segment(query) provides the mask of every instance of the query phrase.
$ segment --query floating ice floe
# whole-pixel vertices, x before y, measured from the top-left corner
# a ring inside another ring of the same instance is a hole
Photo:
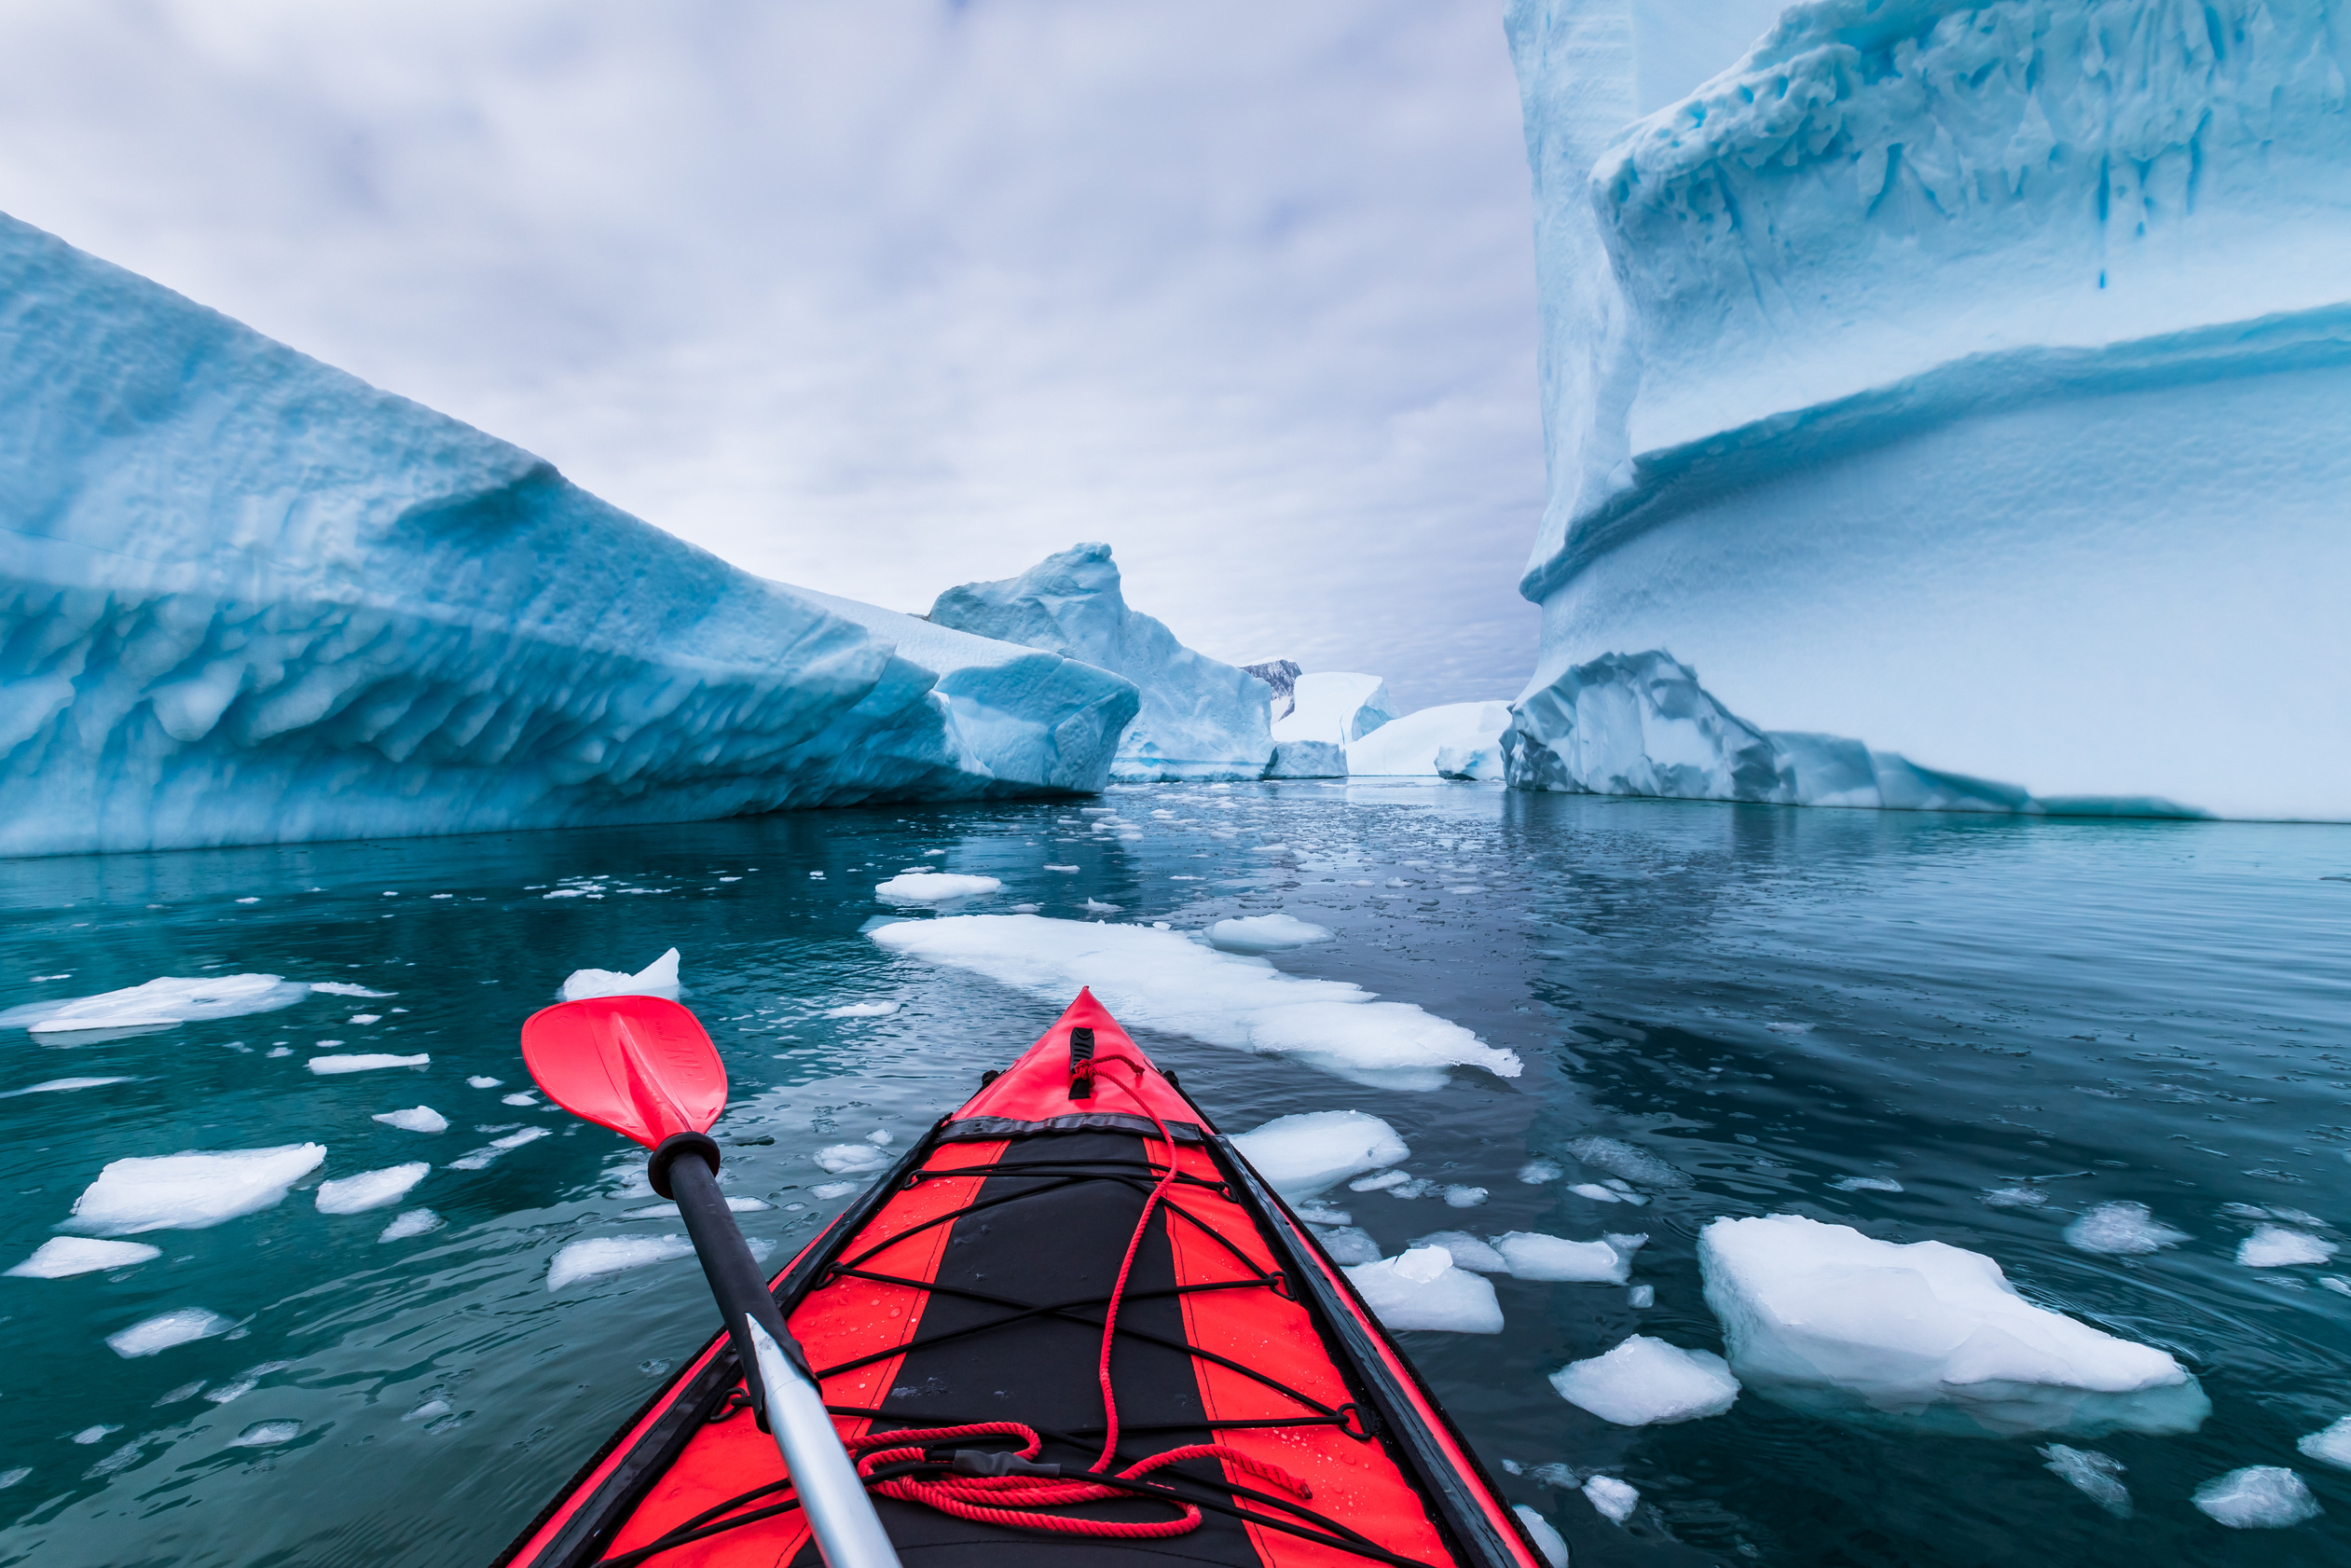
[[[1656,1188],[1669,1189],[1689,1186],[1690,1176],[1662,1159],[1613,1137],[1591,1135],[1571,1140],[1566,1146],[1568,1152],[1582,1162],[1620,1178]]]
[[[1857,1176],[1845,1176],[1829,1184],[1835,1190],[1849,1192],[1864,1191],[1880,1191],[1899,1193],[1904,1190],[1901,1183],[1890,1178]]]
[[[1268,1184],[1285,1198],[1295,1200],[1313,1196],[1355,1174],[1391,1165],[1409,1157],[1410,1149],[1385,1121],[1366,1112],[1348,1110],[1299,1113],[1275,1119],[1230,1139]]]
[[[426,1234],[442,1228],[446,1222],[438,1214],[427,1207],[402,1212],[378,1235],[378,1244],[390,1243]]]
[[[254,1149],[129,1158],[109,1162],[77,1199],[65,1227],[96,1234],[118,1236],[159,1229],[201,1229],[267,1208],[281,1203],[291,1186],[318,1166],[327,1157],[324,1146],[308,1143]]]
[[[846,1004],[824,1011],[820,1015],[827,1018],[859,1018],[887,1016],[896,1012],[901,1004],[895,1000]]]
[[[1350,1224],[1317,1230],[1317,1236],[1332,1260],[1343,1266],[1375,1262],[1382,1257],[1378,1243],[1365,1231]]]
[[[1517,1173],[1517,1180],[1529,1185],[1540,1185],[1560,1179],[1564,1173],[1555,1162],[1538,1159],[1526,1162]]]
[[[949,873],[927,870],[901,873],[875,885],[874,895],[885,902],[906,904],[930,903],[993,893],[1001,890],[1001,879],[983,875]]]
[[[502,1086],[502,1080],[493,1077],[476,1075],[467,1078],[468,1085],[478,1090],[493,1089]]]
[[[1440,1246],[1414,1247],[1398,1257],[1348,1267],[1346,1275],[1382,1324],[1393,1330],[1423,1329],[1485,1334],[1501,1333],[1505,1322],[1492,1285],[1480,1275],[1455,1266],[1449,1252]]]
[[[1462,1184],[1452,1184],[1443,1188],[1443,1199],[1449,1206],[1463,1208],[1481,1206],[1488,1201],[1490,1193],[1487,1188]]]
[[[277,1446],[293,1440],[303,1431],[303,1422],[289,1419],[259,1422],[249,1425],[227,1445],[232,1448],[250,1448]]]
[[[1503,1255],[1490,1243],[1465,1231],[1445,1231],[1416,1238],[1408,1244],[1409,1248],[1443,1247],[1455,1266],[1480,1273],[1500,1273],[1511,1272]]]
[[[371,1120],[406,1131],[425,1134],[438,1134],[446,1131],[449,1124],[446,1117],[427,1107],[420,1105],[413,1107],[375,1114]]]
[[[832,1201],[859,1190],[858,1184],[847,1182],[819,1184],[810,1189],[810,1195],[820,1201]]]
[[[1496,1237],[1492,1245],[1512,1276],[1530,1281],[1625,1284],[1629,1277],[1631,1254],[1647,1239],[1643,1235],[1580,1243],[1543,1233],[1517,1231]],[[1628,1244],[1620,1248],[1611,1243],[1616,1239]]]
[[[1706,1298],[1724,1326],[1731,1365],[1748,1387],[1811,1413],[1963,1435],[2194,1431],[2211,1409],[2197,1381],[2162,1350],[2117,1338],[2022,1299],[1989,1257],[1934,1241],[1895,1245],[1795,1215],[1714,1220],[1702,1231],[1698,1250]]]
[[[2046,1205],[2048,1195],[2037,1189],[2022,1187],[2012,1187],[1987,1190],[1980,1195],[1980,1201],[1987,1205],[1998,1208],[2039,1208]]]
[[[2303,1231],[2264,1222],[2241,1243],[2235,1254],[2237,1263],[2255,1269],[2326,1263],[2339,1251],[2335,1245]]]
[[[311,1073],[322,1076],[335,1076],[367,1071],[424,1066],[433,1060],[428,1052],[405,1055],[377,1052],[320,1055],[308,1059],[307,1066]]]
[[[1741,1386],[1722,1357],[1704,1351],[1685,1349],[1648,1336],[1634,1334],[1600,1356],[1573,1362],[1551,1375],[1549,1382],[1562,1398],[1615,1424],[1632,1426],[1670,1424],[1722,1414],[1733,1407]]]
[[[887,1162],[887,1157],[876,1147],[867,1143],[846,1143],[818,1149],[813,1157],[816,1162],[829,1174],[840,1175],[877,1170]]]
[[[505,1153],[549,1135],[551,1131],[544,1127],[528,1127],[494,1139],[487,1146],[450,1162],[449,1168],[471,1171],[483,1169],[494,1162]]]
[[[2067,1227],[2063,1234],[2068,1244],[2081,1250],[2114,1256],[2146,1255],[2188,1240],[2188,1234],[2155,1220],[2146,1204],[2131,1202],[2110,1202],[2095,1205]]]
[[[348,1177],[323,1182],[316,1191],[316,1208],[323,1214],[339,1215],[363,1212],[396,1204],[429,1173],[431,1166],[427,1162],[413,1162],[365,1172]]]
[[[2133,1510],[2128,1490],[2120,1478],[2126,1468],[2122,1462],[2101,1452],[2076,1449],[2060,1444],[2049,1444],[2039,1450],[2046,1462],[2043,1467],[2061,1478],[2116,1518],[2129,1518]]]
[[[515,1107],[525,1107],[538,1106],[540,1102],[534,1093],[528,1091],[522,1091],[501,1096],[501,1104]]]
[[[1123,1021],[1235,1049],[1289,1053],[1356,1081],[1394,1089],[1432,1090],[1444,1086],[1450,1067],[1467,1065],[1515,1079],[1523,1068],[1517,1054],[1487,1045],[1467,1030],[1406,1003],[1382,1001],[1350,983],[1290,977],[1265,960],[1217,952],[1173,930],[1023,915],[961,915],[880,926],[868,935],[891,952],[964,969],[1060,1004],[1083,984]]]
[[[655,1219],[675,1219],[681,1217],[681,1207],[674,1201],[644,1206],[624,1212],[620,1217],[630,1220]],[[769,1210],[773,1206],[764,1201],[746,1196],[729,1196],[726,1200],[727,1208],[733,1213],[750,1213]]]
[[[1655,1305],[1656,1294],[1654,1286],[1645,1283],[1630,1286],[1628,1293],[1628,1304],[1635,1310],[1647,1310]]]
[[[205,1310],[190,1308],[157,1314],[107,1337],[105,1342],[117,1355],[125,1358],[141,1358],[182,1344],[224,1334],[235,1327],[232,1320]]]
[[[2351,1415],[2345,1415],[2319,1431],[2308,1434],[2298,1439],[2298,1451],[2309,1457],[2340,1468],[2351,1469]]]
[[[2195,1507],[2218,1522],[2232,1529],[2287,1528],[2317,1516],[2323,1511],[2300,1476],[2290,1468],[2276,1466],[2246,1466],[2200,1484],[2192,1497]]]
[[[1391,721],[1344,747],[1346,771],[1349,776],[1425,776],[1495,780],[1503,778],[1505,760],[1501,738],[1511,722],[1510,706],[1503,702],[1471,702],[1423,708]]]
[[[119,1029],[161,1027],[279,1010],[301,1001],[312,988],[268,974],[238,974],[213,977],[162,977],[133,987],[82,997],[30,1004],[0,1012],[0,1027],[23,1027],[37,1036]]]
[[[160,1249],[144,1244],[76,1237],[56,1237],[44,1243],[29,1257],[6,1272],[9,1276],[57,1280],[103,1270],[127,1267],[148,1261],[160,1255]]]
[[[581,969],[569,975],[560,987],[560,998],[566,1002],[611,997],[640,995],[677,999],[681,993],[680,951],[672,946],[643,970],[633,974],[593,969]]]
[[[1587,1479],[1580,1490],[1597,1511],[1620,1527],[1637,1507],[1640,1494],[1636,1488],[1617,1478],[1596,1474]]]
[[[1566,1544],[1556,1529],[1536,1510],[1526,1504],[1513,1505],[1513,1511],[1525,1526],[1548,1568],[1570,1568],[1570,1556]]]
[[[1254,956],[1281,952],[1332,940],[1332,931],[1280,912],[1258,916],[1228,918],[1210,925],[1204,933],[1209,943],[1219,951]]]
[[[650,1238],[598,1238],[571,1243],[561,1248],[550,1263],[545,1287],[552,1293],[582,1281],[693,1255],[693,1243],[684,1236],[672,1235]],[[773,1243],[756,1238],[748,1244],[754,1259],[763,1259],[772,1250]]]
[[[66,1078],[48,1080],[21,1089],[0,1093],[0,1099],[37,1093],[72,1092],[89,1088],[134,1080],[125,1075],[98,1077]]]
[[[394,992],[376,990],[356,983],[340,982],[314,982],[309,983],[309,990],[315,993],[360,998],[384,999],[398,994]]]

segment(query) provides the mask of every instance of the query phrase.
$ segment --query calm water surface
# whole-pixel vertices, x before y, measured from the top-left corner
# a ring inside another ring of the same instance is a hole
[[[380,1001],[317,995],[289,1010],[62,1049],[0,1032],[6,1091],[73,1075],[131,1081],[0,1099],[14,1174],[0,1200],[0,1250],[30,1254],[111,1159],[319,1141],[329,1161],[279,1206],[205,1230],[149,1231],[160,1259],[58,1282],[0,1277],[0,1561],[51,1564],[482,1564],[716,1323],[694,1263],[672,1260],[549,1292],[548,1261],[569,1241],[670,1233],[617,1137],[503,1096],[527,1087],[516,1031],[575,967],[637,969],[671,945],[735,1082],[727,1176],[752,1236],[791,1248],[842,1204],[818,1199],[817,1148],[887,1131],[901,1146],[1048,1025],[1056,1008],[969,977],[888,957],[865,938],[876,880],[919,863],[1005,880],[978,911],[1034,901],[1049,915],[1198,923],[1280,907],[1340,934],[1276,962],[1420,1004],[1526,1059],[1517,1081],[1466,1073],[1435,1094],[1371,1091],[1302,1066],[1136,1032],[1230,1131],[1296,1110],[1356,1107],[1386,1117],[1412,1143],[1414,1172],[1490,1188],[1485,1208],[1339,1193],[1388,1251],[1436,1229],[1649,1231],[1635,1270],[1657,1300],[1637,1312],[1620,1288],[1497,1280],[1508,1326],[1500,1339],[1413,1333],[1406,1343],[1492,1467],[1608,1469],[1643,1492],[1626,1528],[1525,1472],[1504,1484],[1557,1521],[1582,1564],[2339,1563],[2351,1560],[2351,1478],[2296,1455],[2294,1438],[2351,1410],[2351,1298],[2324,1286],[2334,1267],[2240,1268],[2230,1204],[2285,1205],[2350,1227],[2351,831],[2254,824],[2037,822],[1509,795],[1489,787],[1356,783],[1114,791],[1115,821],[1069,803],[816,814],[666,828],[0,862],[0,1009],[179,975],[261,971],[393,993]],[[1545,1375],[1636,1331],[1719,1348],[1694,1260],[1696,1231],[1715,1216],[1790,1212],[1990,1253],[2027,1294],[2180,1355],[2215,1401],[2199,1434],[2098,1439],[2127,1469],[2138,1514],[2116,1520],[2043,1469],[2033,1442],[1863,1432],[1744,1396],[1725,1417],[1645,1430],[1613,1427],[1559,1400]],[[1513,1179],[1520,1164],[1593,1132],[1636,1143],[1694,1178],[1637,1212]],[[2227,1532],[2189,1506],[2197,1482],[2253,1463],[2296,1466],[2329,1512],[2285,1532]],[[379,1243],[390,1211],[319,1214],[315,1181],[421,1158],[436,1167],[408,1197],[448,1222],[427,1236]],[[2151,1257],[2118,1260],[2069,1249],[2061,1231],[2084,1207],[2138,1201],[2191,1239]],[[184,1307],[219,1313],[235,1330],[131,1361],[104,1336]],[[318,1078],[304,1067],[317,1043],[432,1055],[429,1067]],[[422,1102],[453,1124],[430,1137],[369,1120]],[[452,1162],[533,1124],[554,1133],[469,1171]],[[1987,1207],[1983,1193],[2029,1180],[2050,1194],[2041,1210]],[[1899,1180],[1901,1192],[1837,1190],[1851,1176]]]

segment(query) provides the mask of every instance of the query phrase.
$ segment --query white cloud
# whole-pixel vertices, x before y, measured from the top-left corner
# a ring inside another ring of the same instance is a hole
[[[1535,613],[1514,594],[1542,499],[1528,186],[1506,49],[1491,3],[1014,0],[972,5],[415,0],[393,8],[195,0],[66,6],[0,3],[0,207],[341,366],[520,443],[608,499],[758,572],[916,611],[952,583],[1012,574],[1050,550],[1098,537],[1116,546],[1134,602],[1211,653],[1382,671],[1408,704],[1511,695],[1531,662]]]

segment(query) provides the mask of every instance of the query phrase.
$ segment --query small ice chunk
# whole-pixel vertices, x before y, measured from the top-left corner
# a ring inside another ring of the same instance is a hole
[[[1678,1188],[1690,1185],[1690,1177],[1665,1161],[1617,1139],[1602,1136],[1585,1136],[1571,1141],[1567,1146],[1568,1151],[1584,1163],[1621,1178],[1655,1188]]]
[[[1464,1231],[1450,1231],[1437,1232],[1415,1239],[1407,1245],[1411,1248],[1443,1247],[1456,1266],[1481,1273],[1509,1272],[1509,1266],[1504,1256],[1487,1242]]]
[[[860,1018],[887,1016],[899,1011],[901,1004],[896,1000],[879,1000],[875,1001],[847,1004],[824,1011],[820,1015],[829,1018]]]
[[[44,1081],[22,1089],[0,1093],[0,1099],[37,1093],[67,1092],[134,1080],[128,1076],[103,1076],[57,1079]]]
[[[681,1209],[675,1202],[648,1205],[624,1212],[621,1217],[631,1220],[651,1219],[675,1219],[681,1217]],[[773,1206],[764,1201],[746,1196],[729,1196],[726,1200],[727,1208],[734,1213],[763,1212]]]
[[[44,1243],[29,1257],[6,1272],[9,1276],[46,1279],[59,1279],[108,1269],[127,1267],[148,1261],[160,1255],[160,1248],[143,1244],[76,1237],[56,1237]]]
[[[2145,1255],[2189,1239],[2185,1233],[2154,1220],[2147,1205],[2134,1202],[2111,1202],[2095,1205],[2065,1229],[2064,1237],[2069,1244],[2081,1250],[2110,1255]]]
[[[502,1080],[494,1077],[481,1076],[470,1076],[467,1080],[468,1085],[478,1090],[486,1090],[502,1086]]]
[[[446,1223],[435,1212],[428,1208],[419,1208],[403,1212],[392,1220],[378,1237],[378,1244],[408,1239],[438,1230]]]
[[[1528,1505],[1513,1505],[1513,1511],[1523,1524],[1548,1568],[1569,1568],[1570,1560],[1567,1546],[1556,1529],[1538,1512]]]
[[[1580,1490],[1598,1512],[1621,1527],[1638,1505],[1640,1493],[1636,1488],[1617,1478],[1596,1474],[1587,1479]]]
[[[1280,1117],[1230,1139],[1267,1183],[1285,1198],[1310,1197],[1355,1174],[1395,1164],[1409,1157],[1410,1149],[1385,1121],[1368,1113],[1350,1110],[1308,1112]]]
[[[2345,1415],[2319,1431],[2308,1434],[2298,1440],[2297,1449],[2306,1456],[2341,1468],[2351,1469],[2351,1415]]]
[[[74,1434],[71,1438],[75,1444],[86,1446],[94,1445],[108,1436],[122,1429],[121,1425],[102,1424],[90,1426]]]
[[[5,1490],[20,1483],[34,1474],[31,1466],[18,1466],[0,1472],[0,1490]]]
[[[1123,906],[1093,899],[1090,897],[1082,906],[1089,914],[1105,915],[1121,913]]]
[[[346,1021],[351,1024],[364,1025],[375,1024],[381,1021],[381,1015],[371,1013],[361,1013],[352,1015]]]
[[[887,1131],[878,1129],[866,1135],[867,1141],[878,1147],[886,1148],[893,1142],[893,1135]]]
[[[1443,1190],[1444,1200],[1449,1206],[1465,1208],[1483,1205],[1489,1199],[1489,1190],[1483,1187],[1456,1184],[1446,1186]]]
[[[1849,1192],[1869,1190],[1874,1191],[1901,1192],[1904,1190],[1901,1183],[1890,1178],[1860,1176],[1845,1176],[1829,1184],[1835,1190]]]
[[[404,1055],[382,1053],[352,1053],[311,1057],[308,1062],[309,1070],[315,1075],[328,1076],[392,1068],[416,1067],[429,1065],[432,1059],[429,1053]]]
[[[1358,1178],[1349,1183],[1349,1190],[1357,1192],[1368,1192],[1390,1190],[1411,1182],[1414,1178],[1402,1169],[1390,1169]]]
[[[1630,1286],[1628,1295],[1629,1305],[1633,1309],[1642,1310],[1652,1308],[1655,1304],[1656,1295],[1654,1286],[1644,1283]]]
[[[1522,1165],[1517,1173],[1517,1179],[1525,1184],[1539,1185],[1557,1180],[1563,1175],[1562,1168],[1551,1160],[1536,1159]]]
[[[679,950],[672,946],[643,970],[633,974],[593,969],[581,969],[569,975],[560,987],[560,998],[567,1002],[602,997],[638,995],[677,999],[681,991]]]
[[[283,1444],[298,1437],[304,1425],[299,1420],[275,1420],[255,1423],[245,1427],[227,1446],[234,1448],[268,1447]]]
[[[2321,1275],[2318,1282],[2323,1287],[2343,1295],[2351,1296],[2351,1280],[2340,1275]]]
[[[2197,1381],[2164,1350],[2121,1339],[2023,1300],[1989,1257],[1938,1242],[1897,1244],[1794,1215],[1712,1220],[1701,1233],[1698,1249],[1706,1299],[1724,1326],[1731,1363],[1747,1385],[1797,1410],[1865,1423],[1976,1436],[2042,1432],[2093,1435],[2120,1428],[2158,1434],[2194,1431],[2211,1409]]]
[[[1368,1231],[1350,1224],[1317,1231],[1318,1237],[1332,1260],[1343,1266],[1375,1262],[1382,1257],[1379,1245]]]
[[[522,1091],[502,1096],[501,1103],[507,1106],[520,1107],[530,1107],[539,1104],[537,1097],[532,1092]]]
[[[832,1201],[847,1195],[858,1190],[858,1184],[849,1182],[818,1184],[810,1189],[810,1195],[820,1201]]]
[[[313,993],[360,998],[383,999],[398,994],[393,992],[375,990],[356,983],[344,982],[309,983],[308,990]]]
[[[2044,1206],[2048,1201],[2046,1193],[2037,1189],[2023,1187],[2010,1187],[1987,1190],[1980,1195],[1980,1201],[1987,1205],[1998,1208],[2036,1208]]]
[[[431,1421],[450,1413],[453,1408],[446,1399],[435,1397],[424,1401],[401,1417],[403,1423],[421,1421]]]
[[[203,1396],[208,1402],[217,1405],[232,1402],[254,1391],[265,1376],[292,1368],[296,1364],[289,1361],[264,1362],[249,1369],[229,1382],[215,1388]]]
[[[254,1149],[129,1158],[109,1162],[76,1202],[67,1227],[101,1235],[118,1236],[159,1229],[201,1229],[276,1205],[294,1183],[318,1166],[327,1156],[324,1146],[307,1143]]]
[[[1216,922],[1206,928],[1208,943],[1222,952],[1257,956],[1291,950],[1302,946],[1334,940],[1331,930],[1279,912],[1257,916],[1230,918]]]
[[[832,1146],[818,1150],[814,1157],[816,1162],[829,1174],[841,1175],[876,1170],[886,1163],[887,1158],[880,1149],[868,1143],[850,1143]]]
[[[2262,1268],[2327,1263],[2338,1250],[2336,1245],[2308,1232],[2273,1224],[2262,1224],[2238,1245],[2235,1261],[2247,1267]]]
[[[438,1134],[446,1131],[449,1124],[446,1117],[425,1106],[419,1105],[414,1107],[376,1114],[370,1119],[401,1130],[423,1134]]]
[[[890,903],[931,903],[994,893],[1000,890],[1003,883],[993,876],[950,873],[926,870],[905,873],[877,884],[873,892],[878,899]]]
[[[127,1358],[144,1357],[181,1344],[223,1334],[236,1327],[231,1320],[202,1309],[190,1308],[157,1314],[107,1337],[105,1342],[117,1355]]]
[[[1601,1356],[1573,1362],[1551,1375],[1549,1382],[1562,1398],[1615,1424],[1632,1426],[1675,1423],[1722,1414],[1735,1403],[1741,1386],[1721,1356],[1703,1351],[1685,1349],[1648,1336],[1634,1334]]]
[[[155,1027],[281,1010],[303,1000],[311,988],[270,974],[237,974],[213,977],[162,977],[136,986],[89,997],[30,1004],[0,1012],[0,1026],[25,1027],[37,1036],[129,1028]]]
[[[2290,1468],[2265,1465],[2240,1468],[2207,1481],[2197,1488],[2192,1500],[2200,1512],[2232,1529],[2286,1528],[2314,1518],[2323,1511],[2300,1476]]]
[[[1613,1204],[1623,1201],[1621,1194],[1607,1187],[1590,1183],[1573,1184],[1567,1189],[1570,1192],[1592,1201]]]
[[[1410,1249],[1399,1257],[1347,1267],[1346,1274],[1382,1324],[1393,1330],[1422,1329],[1486,1334],[1501,1333],[1505,1322],[1492,1285],[1481,1275],[1455,1267],[1449,1253],[1439,1246]]]
[[[325,1181],[317,1190],[315,1202],[319,1213],[336,1215],[358,1213],[396,1204],[429,1173],[431,1166],[427,1162],[413,1162],[365,1172],[348,1177]]]
[[[490,1144],[450,1162],[448,1168],[472,1171],[487,1168],[504,1153],[549,1135],[549,1128],[532,1126],[492,1140]]]
[[[669,1235],[653,1238],[598,1238],[571,1243],[560,1249],[550,1265],[545,1286],[552,1293],[581,1281],[693,1255],[693,1244],[686,1236]],[[773,1244],[756,1239],[748,1245],[755,1259],[764,1259]]]
[[[1606,1241],[1576,1242],[1539,1232],[1513,1231],[1495,1238],[1493,1246],[1513,1277],[1533,1281],[1626,1284],[1629,1273],[1629,1248],[1621,1253]]]
[[[1041,868],[1046,871],[1058,873],[1077,873],[1082,869],[1079,866],[1074,864],[1060,864],[1047,863]]]
[[[2076,1449],[2060,1444],[2048,1444],[2039,1450],[2046,1462],[2044,1468],[2057,1475],[2117,1518],[2129,1518],[2133,1511],[2128,1491],[2120,1479],[2125,1468],[2122,1462],[2099,1451]]]

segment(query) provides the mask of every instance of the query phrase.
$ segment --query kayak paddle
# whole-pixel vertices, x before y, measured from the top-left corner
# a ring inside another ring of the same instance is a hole
[[[725,1107],[728,1080],[715,1047],[693,1012],[675,1002],[647,996],[621,996],[565,1003],[541,1011],[524,1023],[521,1043],[526,1065],[542,1089],[564,1108],[652,1148],[647,1173],[656,1192],[677,1202],[732,1341],[754,1416],[772,1434],[829,1568],[899,1568],[899,1561],[833,1424],[804,1354],[786,1326],[717,1183],[720,1148],[706,1133]]]

